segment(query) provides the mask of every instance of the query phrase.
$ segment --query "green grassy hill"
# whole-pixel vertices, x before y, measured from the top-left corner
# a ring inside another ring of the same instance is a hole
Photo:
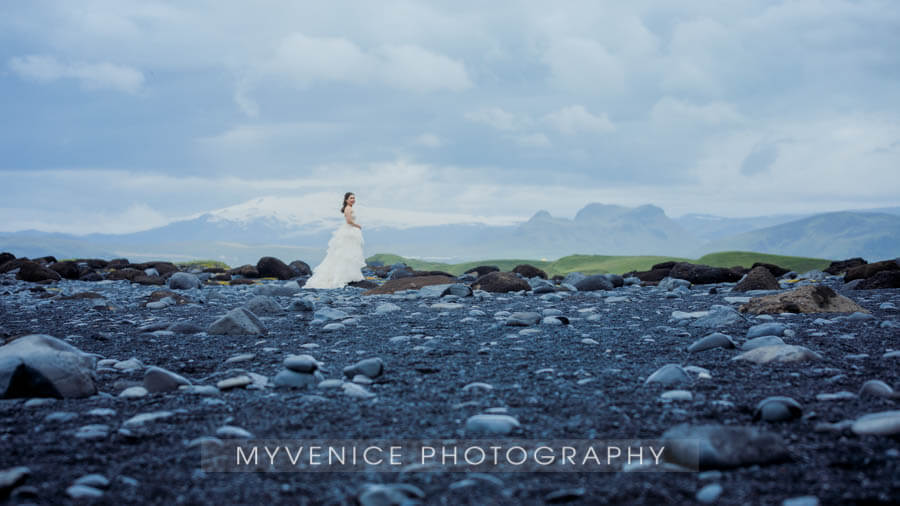
[[[603,273],[615,273],[620,274],[632,271],[648,270],[654,264],[669,261],[687,262],[722,267],[742,266],[748,267],[757,262],[771,263],[798,272],[803,272],[814,269],[824,269],[830,264],[830,260],[812,258],[783,256],[750,252],[733,251],[709,254],[695,260],[676,257],[652,256],[613,256],[591,255],[571,255],[552,261],[517,259],[497,259],[451,264],[410,259],[391,254],[377,254],[370,257],[366,261],[379,261],[386,265],[402,262],[417,270],[431,270],[442,271],[457,275],[479,265],[494,265],[507,272],[520,264],[529,264],[539,268],[551,275],[562,275],[577,271],[588,274]]]

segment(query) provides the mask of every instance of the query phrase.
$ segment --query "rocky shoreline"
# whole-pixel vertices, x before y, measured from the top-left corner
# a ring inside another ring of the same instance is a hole
[[[0,374],[3,463],[0,467],[0,493],[12,503],[57,504],[80,502],[172,504],[248,503],[353,504],[538,504],[551,503],[706,504],[891,504],[900,494],[900,414],[895,387],[900,386],[900,298],[898,261],[834,263],[832,272],[789,273],[764,264],[734,270],[675,264],[624,275],[572,275],[554,279],[528,265],[505,273],[485,266],[463,276],[415,271],[404,266],[370,266],[368,281],[339,290],[303,290],[308,265],[265,257],[256,266],[183,272],[166,262],[24,260],[0,256]],[[636,472],[464,473],[412,468],[399,472],[306,473],[217,473],[201,468],[201,448],[240,439],[460,439],[486,436],[521,440],[658,439],[688,437],[709,443],[696,472]]]

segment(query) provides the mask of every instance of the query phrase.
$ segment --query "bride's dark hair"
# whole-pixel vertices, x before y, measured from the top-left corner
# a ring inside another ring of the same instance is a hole
[[[354,195],[354,193],[352,192],[348,192],[344,194],[343,204],[341,208],[341,213],[343,214],[347,205],[347,200],[348,200],[350,196]]]

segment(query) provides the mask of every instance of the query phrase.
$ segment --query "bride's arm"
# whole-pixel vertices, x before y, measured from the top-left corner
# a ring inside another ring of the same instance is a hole
[[[361,226],[357,224],[353,221],[351,208],[348,206],[349,207],[345,208],[344,214],[347,225],[348,224],[355,227],[360,229],[361,231]]]

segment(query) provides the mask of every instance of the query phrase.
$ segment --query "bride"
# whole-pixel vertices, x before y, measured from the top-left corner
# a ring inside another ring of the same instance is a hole
[[[305,283],[304,288],[327,289],[340,288],[353,281],[360,281],[364,279],[361,270],[365,265],[363,250],[364,243],[360,226],[355,221],[355,214],[353,209],[356,199],[352,192],[346,192],[341,210],[345,220],[333,234],[328,244],[328,249],[324,260],[314,269],[314,273]]]

